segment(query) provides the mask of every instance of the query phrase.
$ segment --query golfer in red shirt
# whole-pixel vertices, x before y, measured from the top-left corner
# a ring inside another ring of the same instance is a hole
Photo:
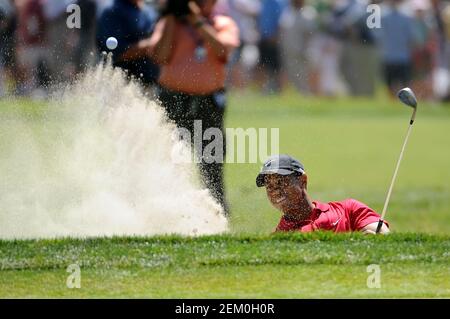
[[[337,232],[342,232],[361,231],[364,233],[375,234],[380,215],[366,205],[354,199],[348,199],[337,202],[322,203],[317,201],[312,201],[307,193],[307,176],[304,170],[304,166],[297,160],[287,155],[277,155],[271,157],[265,162],[261,171],[257,177],[256,182],[258,187],[266,186],[267,195],[272,205],[283,213],[283,215],[275,231],[295,231],[308,232],[318,230],[323,230]],[[380,233],[385,234],[389,233],[389,226],[386,221],[381,229]]]

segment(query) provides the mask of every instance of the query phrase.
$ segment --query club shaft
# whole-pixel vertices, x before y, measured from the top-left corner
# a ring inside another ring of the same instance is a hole
[[[403,155],[412,129],[413,119],[410,123],[400,154],[394,173],[389,189],[384,205],[381,216],[381,220],[385,220],[384,219],[387,209],[392,192],[393,188],[398,172]]]

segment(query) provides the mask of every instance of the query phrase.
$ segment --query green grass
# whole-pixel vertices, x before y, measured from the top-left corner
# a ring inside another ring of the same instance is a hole
[[[88,297],[237,298],[361,297],[450,297],[449,259],[450,237],[412,234],[396,234],[381,237],[347,234],[314,233],[310,234],[281,234],[273,236],[235,235],[188,238],[172,237],[95,239],[81,240],[0,241],[0,297]],[[81,265],[81,289],[68,289],[66,285],[67,275],[66,268],[73,263]],[[367,265],[378,264],[381,270],[381,288],[368,288],[366,283],[368,278]]]
[[[0,241],[0,297],[156,297],[160,298],[211,297],[237,298],[362,297],[370,298],[385,297],[450,297],[450,237],[450,169],[450,107],[446,105],[420,104],[419,113],[402,164],[387,215],[393,234],[386,237],[368,237],[357,234],[294,234],[269,236],[280,216],[267,201],[264,190],[255,187],[255,178],[261,163],[226,164],[226,185],[231,208],[231,235],[191,239],[174,237],[96,239],[82,240]],[[374,99],[341,99],[306,98],[290,92],[278,97],[259,96],[249,92],[231,94],[225,126],[248,128],[280,128],[280,152],[290,154],[302,160],[308,174],[308,190],[314,200],[329,201],[353,197],[381,212],[382,207],[407,126],[411,110],[397,102],[378,97]],[[4,150],[15,138],[8,134],[7,125],[15,125],[15,117],[25,117],[36,134],[65,123],[53,123],[46,104],[18,100],[0,102],[0,147]],[[73,263],[81,264],[82,289],[66,288],[67,266]],[[368,289],[366,283],[368,274],[365,268],[371,264],[381,265],[381,289]],[[43,147],[51,147],[52,141],[42,141]]]
[[[313,199],[324,201],[341,200],[345,198],[355,198],[366,203],[377,211],[381,211],[405,134],[412,110],[396,101],[379,99],[374,100],[345,98],[333,100],[329,99],[306,98],[290,93],[280,97],[257,97],[247,93],[232,96],[227,118],[227,127],[280,128],[280,152],[290,154],[302,161],[308,173],[308,190]],[[400,169],[390,203],[387,216],[393,231],[426,232],[450,234],[450,169],[450,107],[427,104],[420,104],[415,124]],[[264,190],[255,187],[255,177],[260,168],[260,163],[250,164],[228,164],[226,168],[227,189],[233,210],[232,220],[233,230],[237,232],[267,232],[272,230],[280,216],[267,201]]]

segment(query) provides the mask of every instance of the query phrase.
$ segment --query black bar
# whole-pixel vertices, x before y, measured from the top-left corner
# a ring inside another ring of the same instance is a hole
[[[30,300],[0,300],[1,311],[8,311],[16,317],[26,312],[31,312],[35,318],[41,314],[47,318],[53,316],[60,318],[68,314],[82,318],[90,318],[94,312],[102,316],[109,315],[118,316],[125,319],[136,318],[250,318],[298,318],[305,317],[309,314],[338,317],[345,316],[346,319],[353,316],[358,318],[365,317],[364,313],[369,314],[376,310],[383,309],[382,314],[401,309],[402,317],[424,313],[440,313],[439,308],[446,312],[450,303],[450,299],[421,299],[417,300],[407,299],[292,299],[184,299],[176,300],[170,299],[157,300],[153,299],[149,300],[144,299],[132,300],[121,299],[115,300],[41,300],[34,299]]]

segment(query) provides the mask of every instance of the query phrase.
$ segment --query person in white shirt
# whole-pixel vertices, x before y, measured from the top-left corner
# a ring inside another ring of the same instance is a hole
[[[287,73],[289,81],[296,89],[305,94],[311,93],[311,87],[310,85],[312,73],[314,68],[311,61],[309,48],[311,40],[316,28],[316,12],[314,8],[310,6],[304,6],[304,0],[291,0],[290,4],[286,7],[282,14],[280,21],[280,39],[281,45],[283,66]]]

